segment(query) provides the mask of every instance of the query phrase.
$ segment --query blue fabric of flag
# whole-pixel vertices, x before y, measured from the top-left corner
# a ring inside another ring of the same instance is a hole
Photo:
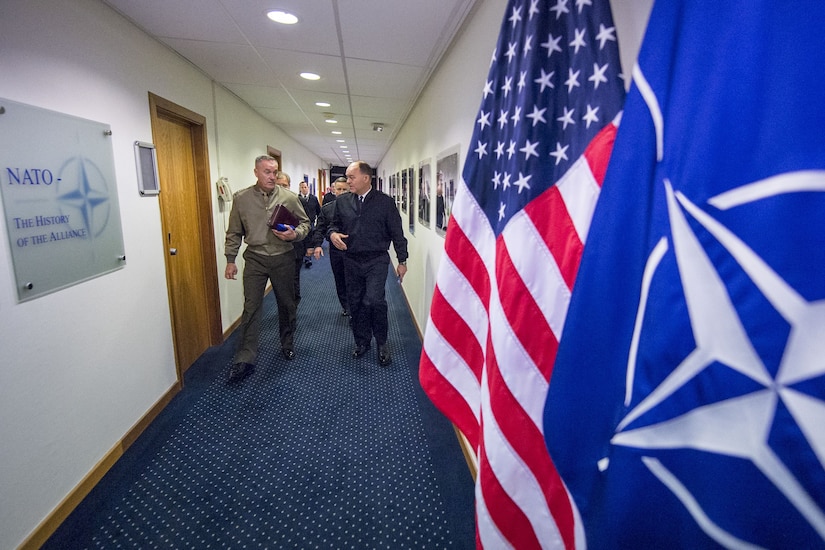
[[[583,257],[548,393],[544,421],[548,449],[578,508],[590,548],[689,548],[722,547],[817,548],[825,544],[825,220],[825,2],[671,1],[655,2]]]

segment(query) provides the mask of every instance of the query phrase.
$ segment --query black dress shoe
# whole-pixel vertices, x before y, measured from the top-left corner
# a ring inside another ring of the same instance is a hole
[[[388,366],[392,361],[391,355],[387,344],[381,344],[378,349],[378,358],[380,366]]]
[[[295,354],[294,350],[288,348],[284,348],[283,350],[282,348],[282,353],[283,357],[287,360],[291,360],[295,358]]]
[[[242,362],[234,363],[229,371],[228,382],[238,382],[244,379],[247,375],[251,374],[254,369],[254,365],[248,363]]]
[[[365,354],[368,350],[370,346],[358,345],[355,348],[352,353],[353,358],[359,358]]]

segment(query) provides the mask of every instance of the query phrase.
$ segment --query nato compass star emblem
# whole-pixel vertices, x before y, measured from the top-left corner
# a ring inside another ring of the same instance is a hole
[[[59,170],[59,186],[57,199],[63,209],[69,209],[79,214],[87,234],[92,238],[100,236],[107,226],[110,212],[110,200],[109,191],[105,178],[100,170],[94,162],[81,156],[77,156],[66,160]]]
[[[705,466],[716,459],[763,477],[788,504],[825,540],[825,514],[822,507],[821,481],[825,464],[825,400],[821,391],[825,365],[825,300],[809,301],[733,231],[664,181],[670,239],[663,236],[647,259],[627,365],[625,405],[629,411],[618,425],[610,443],[652,453],[687,449],[703,463],[696,466],[701,475],[723,471]],[[676,357],[673,369],[653,387],[638,384],[646,332],[654,329],[645,323],[645,310],[650,306],[654,279],[666,260],[675,265],[686,309],[687,325],[696,346],[682,358]],[[746,320],[736,305],[743,295],[732,296],[725,279],[732,276],[729,269],[722,274],[711,259],[718,258],[717,250],[729,256],[742,272],[737,273],[776,316],[777,324],[787,328],[768,332],[778,339],[776,360],[770,369],[748,329]],[[772,201],[782,194],[825,191],[825,171],[798,171],[778,175],[715,196],[707,202],[721,213],[733,207],[751,208],[760,201]],[[701,530],[725,547],[754,547],[754,541],[746,541],[726,530],[706,501],[691,492],[687,482],[657,458],[643,455],[642,463],[685,507]],[[742,380],[745,390],[712,397],[696,386],[711,368],[731,380]],[[806,461],[806,468],[800,468],[799,451],[783,451],[773,438],[779,422],[792,428]],[[655,411],[667,405],[681,395],[684,409],[675,415],[657,415]],[[741,502],[740,514],[754,506],[771,507],[771,502]],[[690,405],[684,408],[684,390],[694,385]],[[727,478],[712,480],[723,494]],[[818,491],[812,479],[820,480]],[[735,492],[725,498],[737,499]]]

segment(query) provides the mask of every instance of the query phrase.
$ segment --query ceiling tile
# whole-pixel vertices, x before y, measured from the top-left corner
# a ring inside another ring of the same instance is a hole
[[[171,47],[287,134],[329,163],[343,164],[343,155],[331,129],[339,130],[355,156],[373,164],[379,163],[453,36],[477,0],[418,0],[407,2],[389,2],[382,0],[247,0],[102,0],[161,42]],[[272,7],[297,14],[300,22],[293,26],[278,25],[265,16]],[[312,71],[322,76],[320,81],[308,81],[299,77],[301,71]],[[328,111],[340,122],[334,127],[323,122]],[[375,121],[386,124],[385,132],[372,132]],[[329,101],[330,107],[316,107],[315,101]]]

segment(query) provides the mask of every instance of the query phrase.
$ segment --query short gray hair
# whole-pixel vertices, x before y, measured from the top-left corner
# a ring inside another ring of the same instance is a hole
[[[279,161],[273,157],[269,155],[262,155],[257,157],[256,156],[255,163],[256,166],[262,162],[267,161],[272,161],[277,163]]]

